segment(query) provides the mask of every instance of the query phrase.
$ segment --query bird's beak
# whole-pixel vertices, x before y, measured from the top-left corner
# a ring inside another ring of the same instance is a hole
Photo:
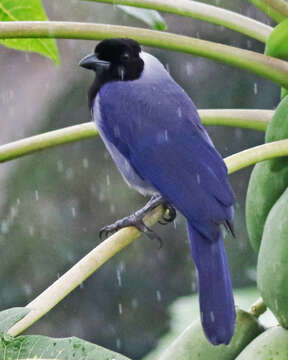
[[[90,54],[83,58],[79,63],[80,66],[87,69],[98,71],[108,70],[111,64],[110,62],[103,60],[98,59],[96,55],[97,54],[92,53],[94,54]]]

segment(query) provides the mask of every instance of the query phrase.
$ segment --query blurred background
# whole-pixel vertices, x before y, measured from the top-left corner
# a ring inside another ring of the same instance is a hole
[[[67,145],[1,164],[0,181],[0,302],[1,310],[12,306],[24,306],[100,242],[98,232],[101,227],[139,209],[147,200],[126,186],[105,149],[101,139],[97,138]],[[157,345],[159,338],[168,332],[170,327],[168,307],[178,297],[197,293],[195,270],[191,259],[184,220],[179,214],[174,224],[154,228],[165,241],[162,249],[143,236],[103,266],[83,284],[26,332],[58,337],[75,335],[122,353],[135,359],[140,359]],[[78,61],[95,47],[96,42],[75,40],[58,40],[61,62],[59,67],[40,55],[0,48],[0,78],[1,144],[43,132],[89,121],[87,102],[87,91],[92,80],[91,74],[78,66]],[[273,109],[279,100],[279,88],[272,83],[247,72],[198,57],[150,48],[145,48],[159,58],[179,84],[188,92],[198,108],[246,108]],[[230,179],[237,198],[235,218],[236,239],[225,236],[234,289],[255,286],[256,258],[248,242],[244,212],[245,196],[251,168],[233,174]],[[53,1],[42,0],[48,16],[51,20],[76,21],[145,26],[110,5],[72,0]],[[188,35],[260,52],[264,50],[263,44],[222,27],[187,18],[164,14],[170,32]],[[208,131],[223,157],[263,142],[265,133],[233,128],[209,127]],[[214,0],[205,2],[232,10],[272,25],[264,15],[247,1]]]

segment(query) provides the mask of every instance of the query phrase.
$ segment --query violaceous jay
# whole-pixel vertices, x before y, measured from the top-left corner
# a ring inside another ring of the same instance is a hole
[[[133,224],[150,235],[154,233],[145,226],[142,220],[148,210],[160,204],[164,205],[169,209],[167,222],[175,218],[174,206],[187,220],[192,255],[197,269],[201,319],[203,328],[207,338],[214,345],[229,343],[234,332],[235,320],[235,310],[229,269],[220,226],[222,224],[233,232],[233,211],[234,195],[227,178],[227,168],[202,124],[195,106],[183,89],[176,83],[163,66],[154,56],[142,51],[138,42],[130,39],[107,39],[97,45],[94,53],[81,60],[80,66],[94,71],[97,75],[88,93],[89,105],[93,119],[106,146],[120,172],[128,184],[144,195],[152,195],[151,199],[143,209],[103,229],[108,232]]]

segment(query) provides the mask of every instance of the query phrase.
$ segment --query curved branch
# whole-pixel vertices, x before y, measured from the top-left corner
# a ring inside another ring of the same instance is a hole
[[[141,235],[141,233],[134,227],[128,227],[120,230],[102,242],[94,249],[90,252],[37,297],[25,307],[31,310],[26,316],[9,329],[8,333],[13,336],[18,335],[44,315],[78,286],[80,285],[102,265]],[[144,221],[147,226],[150,227],[158,221],[164,212],[161,204],[144,217]]]
[[[218,125],[244,128],[261,131],[265,131],[268,123],[273,117],[274,111],[272,110],[248,109],[206,109],[204,110],[198,110],[199,114],[204,125]]]
[[[111,236],[99,245],[76,264],[29,304],[26,307],[31,310],[26,316],[9,329],[8,333],[13,336],[18,335],[44,315],[92,274],[96,270],[113,256],[129,244],[140,235],[139,231],[133,227],[128,227],[120,230]],[[270,159],[274,157],[288,155],[288,140],[284,140],[271,143],[269,143],[240,152],[225,159],[226,164],[230,173],[234,172],[240,169],[253,164],[259,161]],[[163,214],[163,209],[161,205],[145,216],[145,223],[150,226],[157,222]]]
[[[198,19],[226,27],[249,36],[265,43],[267,39],[272,31],[272,27],[250,18],[228,10],[196,1],[188,0],[109,0],[89,0],[87,1],[125,5],[157,10]]]
[[[286,19],[288,15],[288,5],[285,1],[281,0],[249,0],[251,3],[260,9],[270,17],[279,23],[280,22]]]
[[[57,130],[51,131],[19,140],[0,146],[0,162],[4,162],[20,157],[39,151],[56,146],[94,137],[98,134],[93,122],[86,123],[72,126]]]
[[[227,166],[229,175],[230,174],[240,170],[244,168],[255,164],[262,161],[280,157],[288,156],[288,139],[277,141],[257,146],[237,153],[225,158],[225,162]]]
[[[93,137],[95,137],[98,133],[93,122],[89,122],[82,124],[68,127],[19,140],[0,146],[0,162],[4,162],[33,153],[38,151],[57,146]],[[200,117],[205,125],[221,125],[241,127],[257,130],[264,131],[268,123],[271,119],[274,113],[272,110],[246,110],[224,109],[211,109],[207,110],[199,110]]]
[[[127,37],[135,39],[144,45],[163,48],[170,50],[178,51],[209,58],[226,64],[235,66],[252,72],[276,83],[288,89],[288,63],[282,60],[267,56],[251,51],[241,49],[221,44],[185,36],[140,28],[135,28],[122,26],[99,24],[64,22],[22,22],[0,22],[0,38],[56,38],[85,39],[89,40],[96,39],[104,39],[114,37]]]

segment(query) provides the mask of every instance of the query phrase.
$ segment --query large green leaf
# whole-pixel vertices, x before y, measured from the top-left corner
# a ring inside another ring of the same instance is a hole
[[[167,28],[165,20],[163,18],[157,11],[148,9],[139,8],[131,6],[129,6],[117,5],[117,9],[118,8],[129,15],[143,22],[149,26],[150,27],[157,30],[164,30]]]
[[[14,307],[16,308],[11,308],[0,312],[0,333],[4,333],[8,331],[13,325],[24,317],[30,310],[26,308],[22,307]]]
[[[266,43],[265,54],[271,56],[283,59],[288,59],[288,19],[286,19],[274,28],[268,39]]]
[[[75,337],[58,339],[37,335],[20,336],[16,338],[4,338],[0,339],[0,359],[11,360],[29,359],[70,360],[129,360],[127,357],[91,343]]]
[[[0,0],[0,21],[44,21],[48,20],[46,16],[40,0]],[[27,51],[39,53],[53,60],[57,64],[59,63],[59,59],[57,47],[56,43],[54,39],[46,39],[36,38],[34,39],[14,39],[0,40],[0,43],[10,48]]]

